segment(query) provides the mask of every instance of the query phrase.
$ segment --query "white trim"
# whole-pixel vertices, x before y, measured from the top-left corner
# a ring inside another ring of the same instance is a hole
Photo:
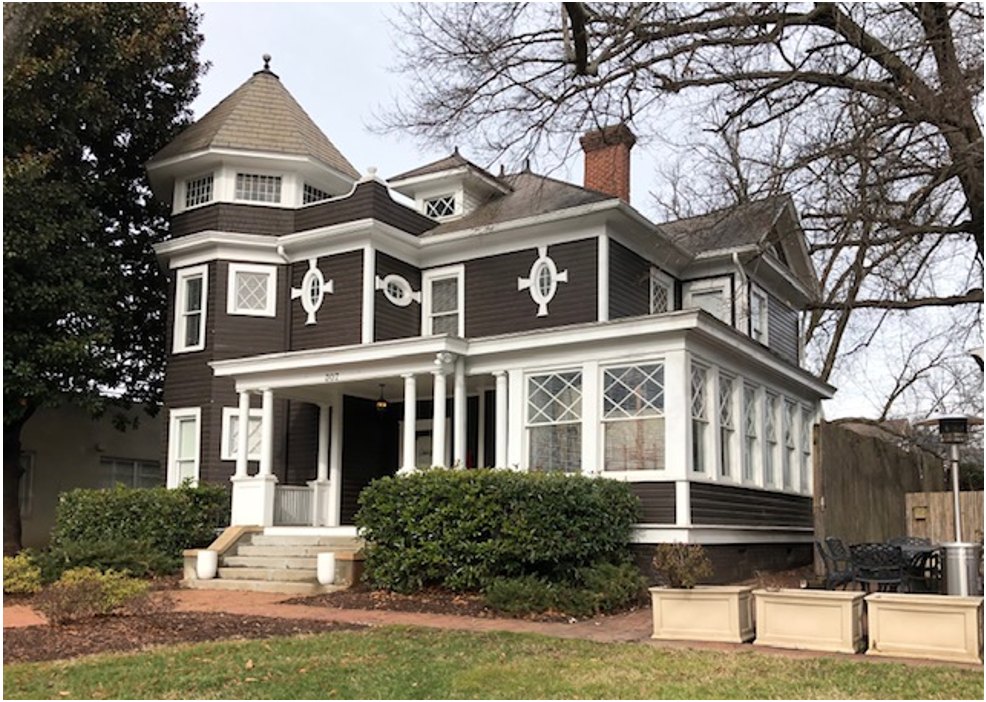
[[[176,354],[203,350],[206,346],[206,325],[208,301],[209,265],[200,265],[179,270],[176,275],[176,283],[173,328],[173,344],[172,351]],[[187,280],[196,277],[201,277],[202,281],[201,292],[201,305],[199,327],[199,342],[195,344],[185,344],[185,322],[187,299]]]
[[[176,465],[179,458],[178,433],[177,429],[179,422],[189,419],[194,419],[195,425],[195,432],[194,465],[192,482],[193,486],[198,484],[201,461],[201,407],[189,407],[185,408],[174,408],[169,411],[167,488],[176,488],[180,486],[179,473]]]
[[[376,261],[375,250],[372,244],[366,244],[363,249],[362,302],[361,339],[363,344],[372,344],[374,340],[375,304],[375,276]]]
[[[656,266],[651,266],[649,270],[648,279],[648,306],[649,314],[661,314],[675,310],[675,306],[674,283],[672,278],[667,275]],[[654,294],[656,286],[664,289],[666,293],[666,309],[662,311],[656,311],[654,308]]]
[[[465,294],[464,265],[460,264],[422,271],[422,322],[421,332],[423,336],[433,336],[432,325],[432,284],[437,281],[453,278],[457,279],[458,330],[457,337],[465,338]]]
[[[596,409],[598,439],[597,456],[598,474],[608,478],[630,482],[638,482],[658,480],[667,480],[669,474],[668,468],[668,440],[667,421],[668,379],[667,366],[664,353],[650,357],[635,357],[631,359],[617,361],[613,360],[598,363],[597,373],[599,381],[598,398],[596,402]],[[664,453],[661,457],[661,468],[634,470],[606,470],[606,428],[608,424],[632,422],[660,419],[664,426]],[[662,393],[663,399],[659,413],[641,416],[605,417],[606,380],[605,373],[612,370],[634,368],[648,366],[660,366],[663,377]]]
[[[769,346],[769,309],[770,299],[766,290],[759,285],[751,281],[749,285],[749,336],[756,341],[766,346]],[[762,327],[762,338],[757,338],[754,332],[755,328],[754,299],[759,299],[762,304],[758,321]]]
[[[234,446],[230,440],[231,432],[231,424],[234,417],[239,421],[239,407],[222,407],[221,444],[221,449],[220,456],[222,461],[235,461],[238,454],[238,446]],[[259,408],[251,408],[249,412],[249,421],[260,420],[262,423],[263,415],[263,411]],[[261,456],[259,450],[255,453],[248,453],[248,461],[259,461]],[[249,424],[248,426],[247,435],[249,435]]]
[[[725,320],[712,312],[708,312],[725,324],[732,326],[733,322],[733,303],[730,278],[725,275],[712,278],[687,281],[683,281],[683,309],[705,309],[695,303],[694,298],[695,294],[703,294],[718,292],[721,296],[722,309],[726,317]]]
[[[604,322],[609,320],[610,304],[609,298],[610,286],[610,243],[608,234],[603,234],[598,237],[597,268],[597,321]]]
[[[812,528],[804,527],[708,526],[636,524],[633,528],[632,542],[640,544],[650,544],[675,542],[708,544],[773,543],[812,543],[814,536]]]
[[[230,262],[228,266],[227,303],[226,310],[228,315],[267,317],[276,317],[277,289],[277,266],[252,264],[235,262]],[[267,275],[265,308],[261,310],[251,309],[240,309],[237,305],[238,296],[237,283],[237,277],[238,273],[247,273],[263,275]]]
[[[413,301],[421,305],[422,299],[421,291],[414,291],[409,281],[401,275],[391,273],[382,278],[378,275],[375,276],[375,289],[383,292],[385,298],[392,304],[398,307],[408,307]],[[391,287],[397,288],[400,292],[400,297],[396,296],[391,292]]]

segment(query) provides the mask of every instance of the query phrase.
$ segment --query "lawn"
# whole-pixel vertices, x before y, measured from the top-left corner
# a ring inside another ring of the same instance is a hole
[[[506,633],[470,633],[391,627],[258,641],[233,641],[162,648],[139,654],[93,656],[59,663],[4,665],[4,698],[201,698],[329,699],[334,698],[621,698],[673,699],[716,698],[794,698],[817,699],[866,698],[983,699],[982,670],[825,659],[795,659],[753,651],[729,652],[662,650],[640,644],[603,644]]]

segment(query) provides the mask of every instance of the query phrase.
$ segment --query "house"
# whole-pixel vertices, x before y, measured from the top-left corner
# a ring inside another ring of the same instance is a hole
[[[127,428],[124,432],[117,427],[116,413],[111,411],[98,418],[91,417],[87,411],[66,402],[58,406],[40,408],[25,426],[22,433],[20,458],[24,472],[19,483],[22,532],[22,545],[32,548],[48,547],[59,498],[63,492],[79,488],[110,488],[119,484],[134,488],[158,487],[163,485],[161,466],[161,423],[138,407],[130,407],[121,412]]]
[[[456,153],[385,181],[372,169],[361,175],[312,121],[267,66],[152,158],[147,167],[155,193],[173,204],[172,237],[156,249],[170,273],[169,352],[165,388],[168,485],[191,479],[232,485],[232,525],[263,527],[268,535],[353,535],[358,494],[372,479],[425,466],[490,466],[523,471],[562,471],[629,481],[644,510],[635,536],[642,554],[661,541],[706,543],[724,575],[812,560],[812,426],[833,389],[800,366],[799,312],[818,290],[795,208],[786,196],[658,226],[629,204],[630,130],[618,125],[584,135],[585,187],[525,171],[494,175]]]

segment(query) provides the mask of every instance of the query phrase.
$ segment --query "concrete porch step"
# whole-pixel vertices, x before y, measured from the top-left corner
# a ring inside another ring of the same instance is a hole
[[[314,556],[310,557],[280,557],[258,556],[223,556],[220,560],[220,565],[224,567],[239,567],[273,569],[299,569],[314,570],[317,566],[317,560]]]
[[[339,536],[275,535],[255,533],[250,535],[249,544],[255,546],[277,546],[281,545],[323,547],[322,550],[343,550],[356,551],[363,547],[363,542],[360,538]]]
[[[256,591],[297,595],[311,595],[327,593],[345,589],[341,586],[331,585],[321,585],[316,582],[293,582],[262,580],[225,580],[216,578],[208,580],[182,580],[183,584],[190,589],[205,590],[246,591]]]
[[[331,552],[338,553],[345,550],[350,553],[351,549],[341,549],[324,546],[294,545],[254,545],[236,545],[236,556],[279,557],[283,558],[294,557],[306,557],[315,558],[318,554]]]
[[[220,567],[218,571],[218,578],[226,580],[245,580],[291,582],[309,582],[313,583],[317,581],[317,569],[278,569],[235,567]]]

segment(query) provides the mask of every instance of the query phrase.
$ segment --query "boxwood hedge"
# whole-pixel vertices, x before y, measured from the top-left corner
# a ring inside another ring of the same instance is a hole
[[[623,564],[628,559],[632,525],[637,521],[639,503],[626,484],[606,479],[556,474],[532,474],[501,470],[429,470],[377,480],[362,491],[356,522],[366,542],[366,577],[372,586],[406,593],[432,585],[458,590],[482,590],[496,578],[534,576],[560,582],[568,580],[577,569],[601,563]]]

